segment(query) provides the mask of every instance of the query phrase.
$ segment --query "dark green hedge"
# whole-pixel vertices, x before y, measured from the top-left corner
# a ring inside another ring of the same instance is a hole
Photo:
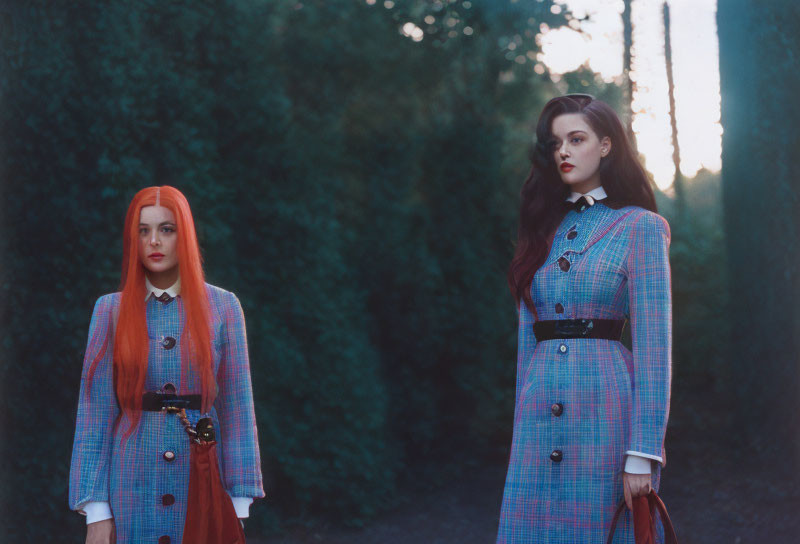
[[[550,2],[458,2],[441,9],[428,2],[397,2],[393,10],[350,0],[181,2],[157,0],[55,3],[35,0],[0,9],[2,154],[2,363],[5,482],[1,490],[11,541],[82,541],[84,520],[67,509],[67,480],[81,363],[93,301],[118,287],[122,219],[131,196],[144,185],[174,184],[189,197],[198,226],[209,281],[238,294],[247,320],[267,501],[254,505],[248,531],[274,530],[281,522],[327,518],[358,525],[396,502],[404,484],[421,475],[435,483],[448,469],[507,456],[513,398],[516,316],[504,279],[515,230],[518,190],[527,170],[526,154],[536,116],[546,98],[563,91],[507,53],[508,40],[519,41],[518,53],[532,48],[540,22],[558,26],[565,18],[549,13]],[[584,71],[564,79],[569,89],[594,92],[618,106],[619,92]],[[435,16],[437,30],[417,44],[397,31],[406,20],[422,25],[425,15]]]

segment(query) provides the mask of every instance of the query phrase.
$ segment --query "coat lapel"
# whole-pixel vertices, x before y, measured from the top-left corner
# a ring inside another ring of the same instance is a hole
[[[603,206],[603,212],[597,221],[592,222],[588,235],[581,247],[575,249],[575,253],[583,253],[605,236],[614,231],[616,226],[630,215],[635,213],[635,209],[631,207],[622,208],[617,210]]]
[[[560,256],[573,253],[583,253],[605,236],[614,231],[616,226],[632,214],[636,212],[637,208],[630,206],[618,209],[612,209],[598,201],[590,211],[581,213],[569,212],[560,225],[556,233],[548,260],[545,264],[550,264],[556,262]],[[570,230],[577,225],[578,235],[576,239],[577,244],[565,243],[565,238]],[[591,216],[583,216],[587,213],[591,213]]]

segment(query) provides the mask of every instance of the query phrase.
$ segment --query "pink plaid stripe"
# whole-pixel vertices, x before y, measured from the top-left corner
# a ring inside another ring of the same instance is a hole
[[[157,412],[143,412],[139,428],[124,448],[120,445],[121,431],[127,427],[127,418],[119,425],[114,424],[119,412],[112,383],[113,314],[119,303],[119,292],[100,297],[93,312],[80,389],[77,421],[70,473],[69,506],[74,510],[87,501],[109,501],[114,516],[118,543],[156,542],[160,536],[169,536],[173,542],[181,542],[186,510],[189,469],[189,441],[175,415]],[[213,286],[206,285],[212,313],[213,362],[218,388],[218,395],[210,414],[217,430],[218,453],[222,477],[227,491],[234,496],[264,498],[243,311],[234,294]],[[146,316],[150,343],[146,390],[157,390],[167,383],[173,383],[181,393],[200,393],[199,377],[187,360],[182,362],[180,345],[184,319],[181,297],[165,306],[151,297],[147,304]],[[107,341],[107,348],[93,381],[91,395],[87,396],[85,386],[86,373],[92,360]],[[167,335],[178,341],[172,349],[165,349],[162,341]],[[202,415],[198,410],[186,410],[193,425]],[[175,504],[162,505],[162,495],[174,495]],[[164,451],[175,452],[174,460],[168,461],[163,458]]]
[[[533,315],[523,303],[519,315],[516,403],[512,446],[497,541],[504,544],[594,544],[605,540],[615,508],[622,497],[621,476],[626,450],[664,457],[663,444],[669,407],[671,355],[671,307],[668,223],[660,216],[635,206],[614,210],[599,202],[584,212],[569,211],[556,233],[549,256],[533,279],[532,295],[540,320],[586,318],[631,319],[633,353],[618,342],[599,339],[576,339],[536,341],[532,331]],[[620,523],[614,542],[633,544],[632,523],[627,515]],[[559,418],[550,411],[554,402],[563,404],[563,413]],[[562,451],[563,459],[559,464],[549,458],[554,449]],[[566,271],[557,265],[561,256],[571,263]],[[661,468],[657,466],[652,478],[657,489]],[[568,239],[567,231],[577,230],[577,237]],[[564,307],[563,313],[556,313],[556,303]]]

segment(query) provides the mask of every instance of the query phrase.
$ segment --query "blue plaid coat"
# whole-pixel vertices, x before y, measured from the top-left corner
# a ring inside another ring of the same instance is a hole
[[[609,208],[600,201],[583,212],[569,211],[557,230],[548,258],[534,276],[531,295],[540,320],[588,318],[631,319],[632,352],[616,341],[600,339],[568,339],[537,342],[531,328],[535,318],[523,302],[519,314],[517,380],[513,440],[502,505],[497,543],[507,544],[604,544],[613,514],[623,496],[622,477],[626,450],[665,460],[663,444],[668,415],[671,374],[671,284],[668,251],[670,236],[669,226],[661,216],[638,207]],[[632,521],[626,512],[617,529],[616,543],[633,544]],[[563,460],[558,464],[549,458],[554,449],[563,451]],[[556,263],[563,255],[572,265],[564,272]],[[653,485],[658,488],[660,465],[654,462]],[[562,416],[553,416],[551,405],[563,403]]]
[[[144,411],[137,430],[123,449],[120,438],[127,425],[127,416],[117,421],[120,413],[112,383],[112,361],[115,317],[120,299],[120,292],[101,297],[96,303],[91,321],[88,344],[84,360],[70,473],[69,506],[75,510],[88,501],[109,501],[114,518],[118,544],[157,542],[166,535],[173,544],[181,543],[186,512],[189,469],[190,441],[176,415],[159,412]],[[233,293],[207,284],[212,317],[213,368],[219,393],[210,414],[217,433],[217,451],[224,486],[231,496],[260,498],[264,496],[243,314],[239,301]],[[180,346],[184,317],[180,295],[165,305],[150,296],[145,307],[150,344],[145,390],[158,391],[167,383],[173,384],[179,394],[200,393],[200,379],[186,360],[182,362]],[[92,360],[107,341],[105,355],[98,365],[89,396],[86,390],[87,371]],[[195,425],[202,414],[197,410],[187,410],[188,419]],[[166,495],[173,495],[174,504],[161,500]],[[167,461],[164,452],[174,452],[174,459]]]

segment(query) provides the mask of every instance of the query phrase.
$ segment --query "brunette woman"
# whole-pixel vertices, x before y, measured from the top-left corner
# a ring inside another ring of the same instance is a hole
[[[595,544],[605,542],[616,506],[658,487],[661,466],[666,462],[663,445],[668,415],[671,372],[671,301],[668,250],[671,234],[667,222],[657,214],[653,190],[630,145],[617,115],[608,105],[588,95],[568,95],[548,101],[538,121],[531,172],[523,187],[517,248],[509,272],[509,284],[519,306],[517,380],[513,438],[497,541],[504,544]],[[613,542],[633,544],[632,517],[626,513]],[[618,340],[628,319],[631,327],[632,352]]]
[[[148,187],[135,195],[128,209],[123,232],[123,257],[120,292],[100,296],[94,308],[83,367],[70,475],[69,506],[87,516],[87,543],[176,544],[182,543],[190,468],[190,441],[177,416],[166,405],[183,407],[192,426],[202,417],[210,417],[216,432],[216,447],[223,484],[239,518],[246,518],[253,499],[264,497],[243,312],[235,294],[205,283],[193,220],[187,199],[175,187]]]

